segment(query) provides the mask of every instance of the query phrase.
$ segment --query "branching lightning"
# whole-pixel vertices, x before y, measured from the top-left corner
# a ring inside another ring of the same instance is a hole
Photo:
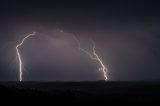
[[[22,66],[23,65],[21,57],[19,50],[19,47],[23,45],[24,41],[30,37],[31,36],[33,36],[37,33],[35,32],[32,33],[23,38],[22,40],[16,47],[17,54],[19,62],[19,80],[22,81],[23,80],[22,75],[23,75]]]
[[[93,40],[92,39],[93,46],[92,50],[94,51],[91,53],[87,51],[81,47],[80,42],[76,37],[77,36],[73,36],[73,37],[76,41],[78,45],[79,50],[80,50],[86,54],[90,56],[89,57],[93,60],[97,61],[98,62],[100,66],[99,71],[102,71],[105,79],[106,81],[108,79],[107,74],[108,69],[107,68],[103,63],[102,60],[101,60],[96,52],[95,48],[95,44]]]

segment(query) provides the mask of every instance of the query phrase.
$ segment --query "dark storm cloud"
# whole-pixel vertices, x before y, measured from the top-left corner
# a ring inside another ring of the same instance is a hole
[[[36,31],[38,35],[28,40],[23,47],[23,52],[22,50],[24,65],[24,79],[27,80],[90,80],[104,79],[101,72],[97,71],[98,67],[95,63],[82,53],[80,53],[76,47],[76,42],[72,39],[72,35],[78,36],[82,43],[83,47],[90,51],[92,50],[88,46],[90,45],[89,38],[91,38],[95,41],[97,52],[103,60],[103,62],[110,68],[108,73],[110,80],[159,80],[160,74],[159,70],[160,58],[160,37],[159,26],[160,28],[159,3],[158,1],[131,1],[125,0],[121,1],[117,0],[113,1],[79,1],[40,1],[16,1],[12,2],[6,1],[1,3],[0,16],[0,33],[1,37],[0,42],[0,68],[1,66],[0,75],[0,80],[18,80],[18,62],[16,56],[15,46],[25,35]],[[63,29],[63,33],[59,31]]]

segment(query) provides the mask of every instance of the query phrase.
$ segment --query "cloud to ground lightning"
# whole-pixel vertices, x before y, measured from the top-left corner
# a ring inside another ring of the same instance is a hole
[[[81,47],[80,42],[76,37],[77,36],[73,36],[73,37],[76,41],[78,45],[78,49],[85,53],[86,54],[93,60],[97,61],[97,64],[98,62],[100,66],[99,71],[102,71],[104,76],[105,80],[108,80],[107,73],[108,69],[107,68],[103,63],[101,59],[99,58],[98,53],[97,55],[95,48],[96,50],[95,45],[95,44],[93,40],[92,39],[93,46],[92,50],[94,51],[91,53],[87,51]]]
[[[20,53],[19,48],[20,47],[23,45],[24,41],[30,37],[35,35],[37,33],[35,32],[32,33],[23,38],[22,40],[16,47],[17,54],[19,62],[19,81],[22,81],[23,79],[22,75],[23,75],[22,67],[23,65]]]

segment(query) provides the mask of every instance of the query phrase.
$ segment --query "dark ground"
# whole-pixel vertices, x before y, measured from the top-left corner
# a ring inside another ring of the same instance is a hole
[[[85,104],[105,104],[105,105],[118,103],[116,104],[124,103],[124,104],[128,103],[132,106],[132,103],[140,104],[159,103],[160,99],[160,82],[111,82],[97,81],[95,82],[0,82],[0,92],[1,102],[8,103],[13,103],[18,105],[19,103],[23,102],[23,104],[31,103],[42,104],[40,103],[48,104],[46,103],[57,104],[63,104],[67,105],[68,104],[72,105]]]

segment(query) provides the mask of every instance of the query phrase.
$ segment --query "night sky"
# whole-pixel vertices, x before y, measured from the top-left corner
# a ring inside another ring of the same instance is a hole
[[[72,37],[77,36],[81,43],[83,48],[90,52],[92,51],[90,39],[93,39],[96,45],[96,51],[108,69],[107,75],[108,75],[110,81],[155,80],[160,80],[160,2],[151,0],[108,0],[87,0],[89,1],[83,0],[75,1],[67,0],[64,1],[60,0],[49,0],[19,1],[10,2],[6,0],[0,2],[0,81],[19,81],[19,66],[15,47],[25,36],[35,31],[36,35],[27,40],[20,49],[23,62],[23,77],[24,81],[85,81],[104,80],[103,73],[98,71],[99,65],[82,52],[78,50],[76,41]]]

